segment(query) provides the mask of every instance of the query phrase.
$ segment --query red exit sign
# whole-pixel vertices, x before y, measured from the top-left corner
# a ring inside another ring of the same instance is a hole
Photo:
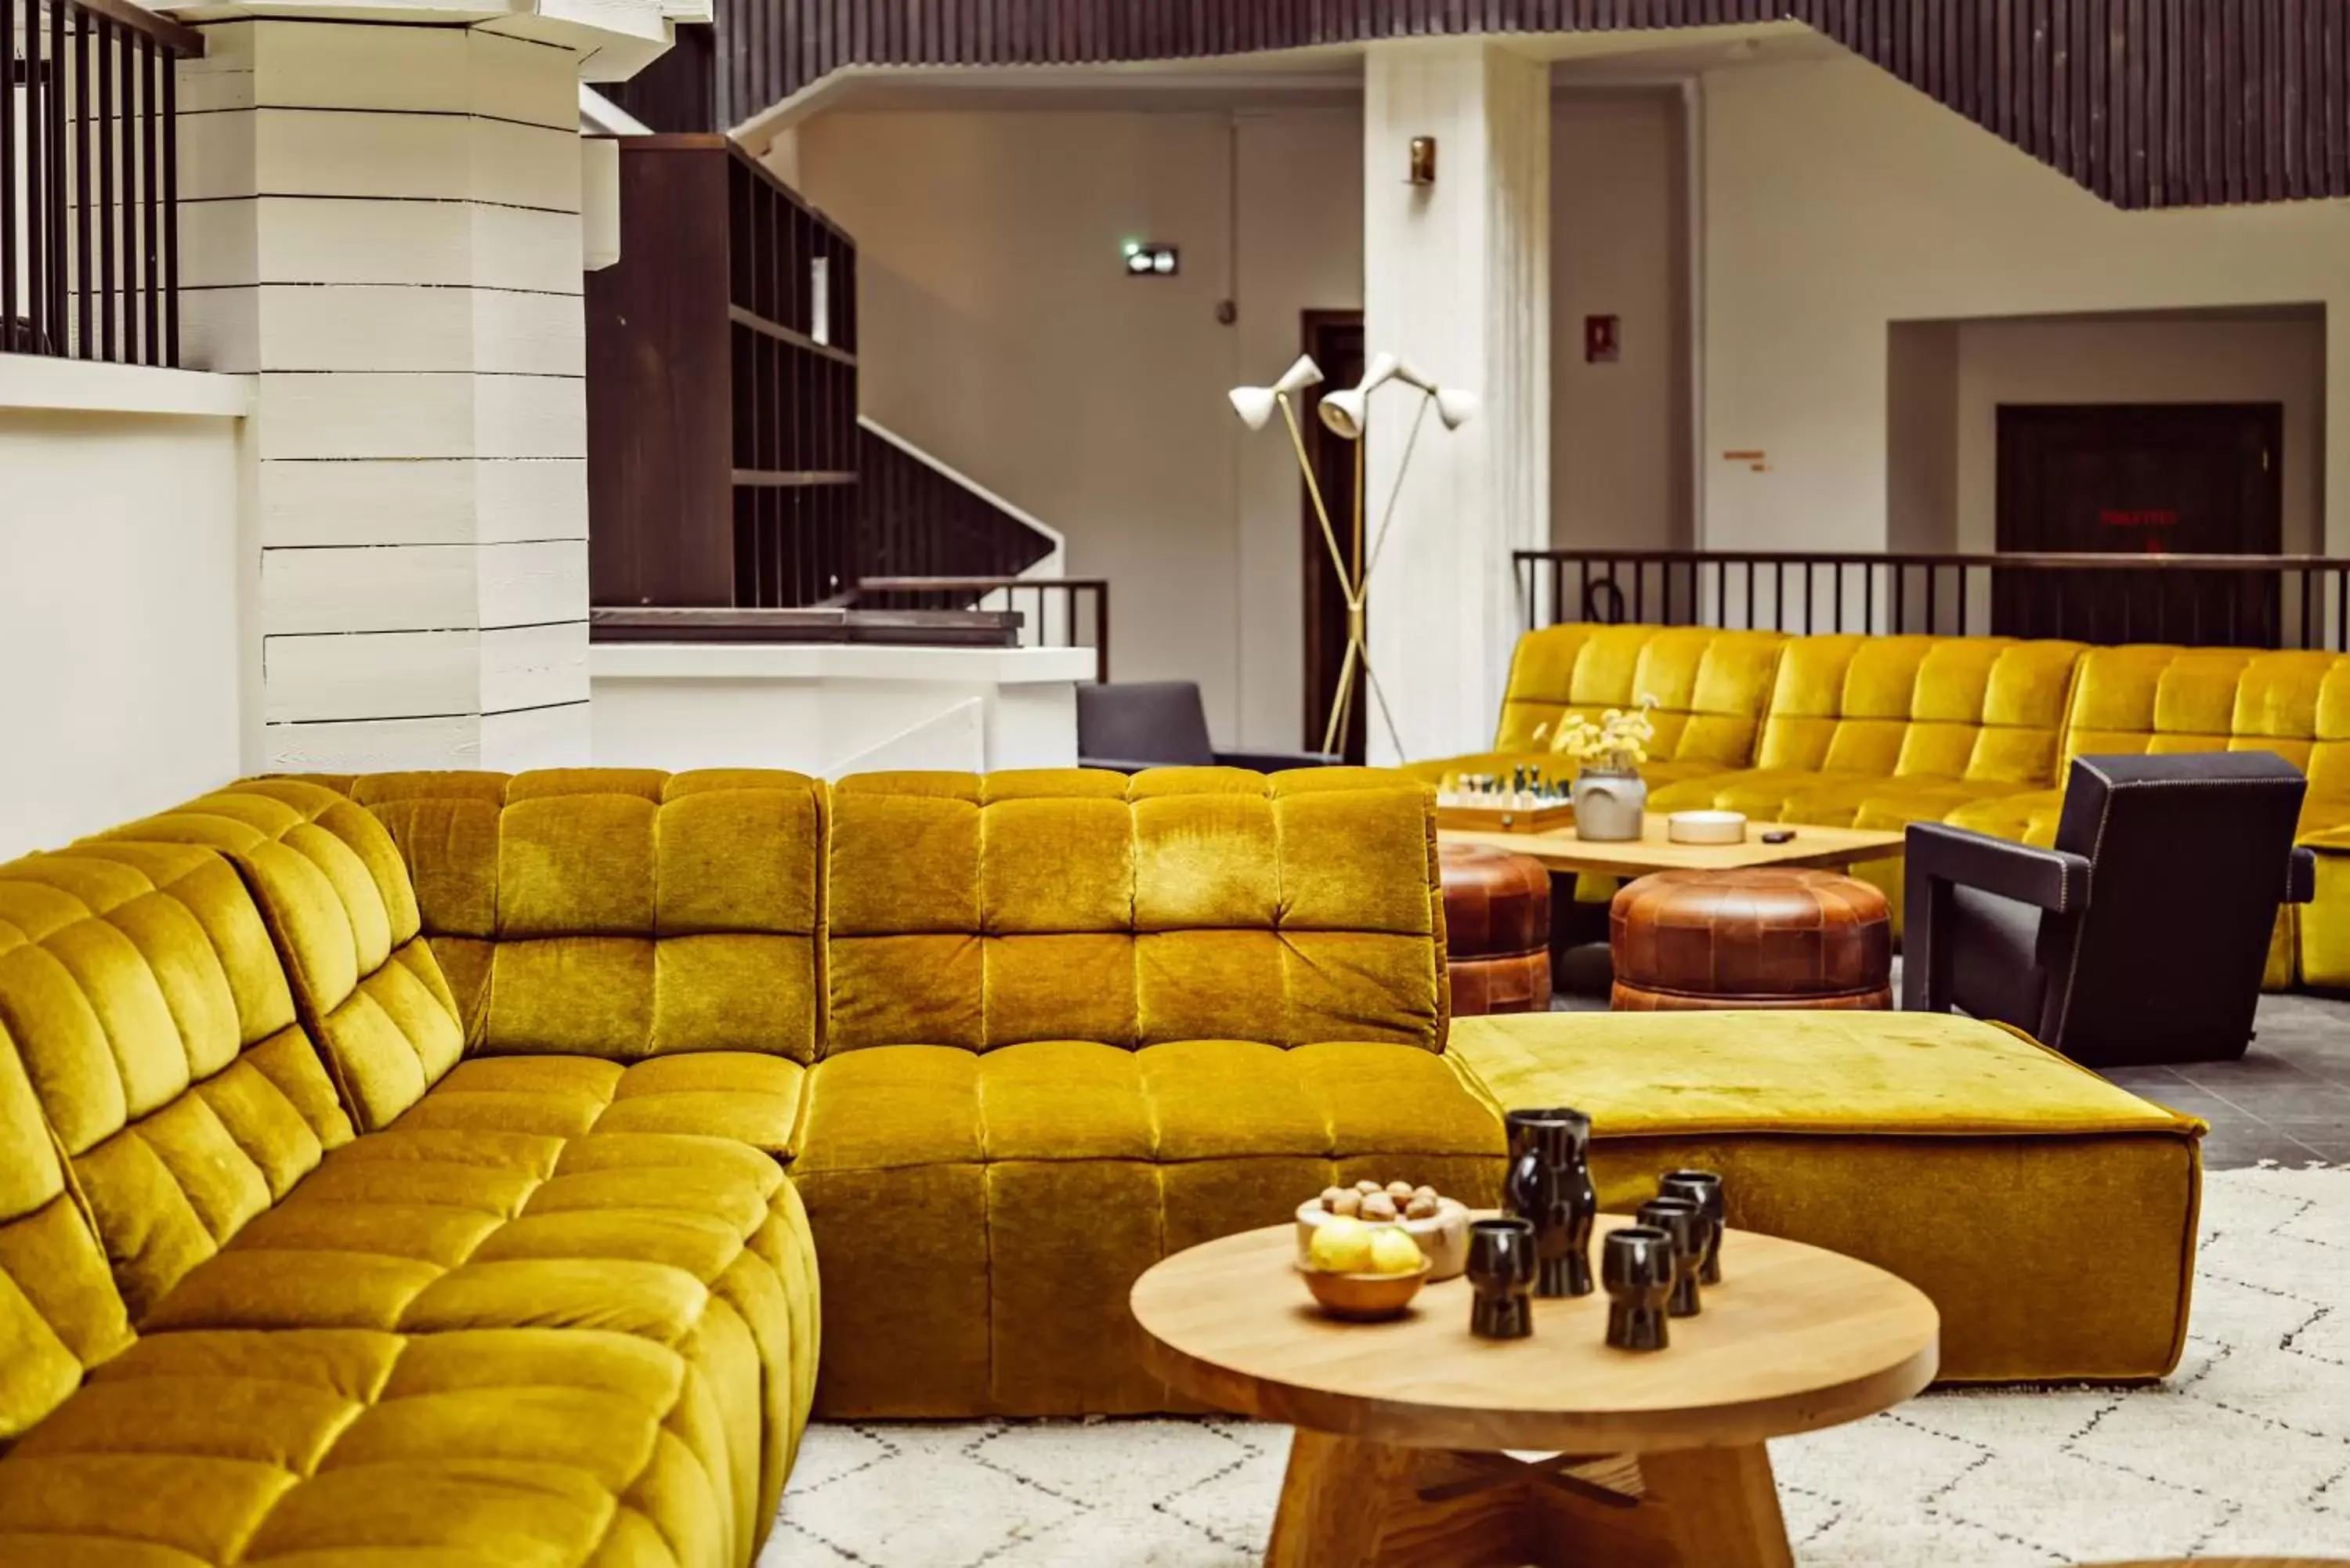
[[[2102,525],[2121,528],[2164,528],[2176,526],[2179,520],[2177,511],[2163,509],[2125,510],[2124,509],[2100,509],[2098,516]]]

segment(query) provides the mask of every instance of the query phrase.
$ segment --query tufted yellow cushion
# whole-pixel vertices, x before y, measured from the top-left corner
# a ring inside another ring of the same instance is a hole
[[[72,1394],[87,1369],[120,1353],[132,1342],[127,1310],[112,1282],[99,1241],[67,1185],[65,1169],[7,1025],[0,1023],[0,1445],[29,1430]]]
[[[1408,1044],[1331,1042],[1294,1046],[1205,1038],[1125,1048],[1095,1042],[1044,1039],[977,1053],[960,1046],[887,1045],[834,1054],[813,1070],[795,1182],[806,1199],[830,1298],[856,1305],[831,1314],[818,1397],[832,1416],[1104,1413],[1165,1409],[1170,1396],[1136,1365],[1126,1295],[1139,1272],[1167,1253],[1235,1230],[1274,1222],[1334,1179],[1425,1180],[1473,1204],[1495,1199],[1503,1145],[1497,1113],[1438,1055]]]
[[[689,1355],[630,1335],[589,1331],[496,1330],[414,1337],[367,1332],[172,1334],[148,1339],[117,1360],[0,1462],[0,1563],[64,1568],[185,1568],[237,1563],[488,1563],[561,1568],[645,1563],[672,1568],[736,1568],[753,1553],[741,1500],[727,1357]]]
[[[1952,1380],[2159,1377],[2176,1364],[2186,1329],[2200,1184],[2199,1122],[2147,1103],[2015,1033],[1970,1020],[1938,1014],[1767,1013],[1488,1017],[1461,1021],[1452,1049],[1503,1105],[1572,1103],[1594,1116],[1594,1166],[1603,1206],[1618,1211],[1652,1194],[1657,1171],[1690,1165],[1724,1173],[1733,1224],[1832,1248],[1899,1273],[1935,1299],[1943,1321],[1941,1376]],[[2096,1243],[2080,1244],[2082,1195],[2097,1194]]]
[[[842,780],[832,803],[828,1054],[908,1043],[986,1050],[1026,1041],[1080,1038],[1128,1046],[1212,1035],[1288,1044],[1336,1038],[1386,1040],[1440,1049],[1444,1023],[1431,797],[1424,787],[1383,772],[1331,768],[1267,776],[1232,769],[1162,769],[1128,778],[1100,772],[878,774]]]
[[[1548,773],[1563,767],[1553,748],[1564,722],[1574,717],[1597,718],[1608,708],[1633,708],[1644,694],[1659,700],[1652,718],[1658,731],[1644,774],[1655,784],[1744,765],[1749,761],[1783,638],[1776,632],[1732,632],[1711,628],[1571,624],[1539,629],[1523,637],[1515,651],[1492,753],[1411,764],[1407,771],[1434,783],[1454,773],[1508,773],[1520,763]]]
[[[294,1002],[261,919],[234,868],[217,855],[192,846],[103,841],[0,867],[0,1019],[90,1208],[132,1317],[314,1169],[325,1151],[349,1141],[352,1131],[317,1056],[295,1020]]]
[[[393,842],[377,820],[345,796],[320,785],[296,779],[248,780],[161,815],[114,829],[104,841],[182,844],[214,848],[234,866],[265,919],[291,984],[298,1019],[321,1047],[343,1104],[362,1129],[386,1125],[455,1064],[464,1043],[454,998],[432,950],[422,940],[414,892]]]
[[[628,1064],[681,1053],[747,1053],[806,1063],[816,1053],[823,788],[798,774],[723,770],[671,775],[642,770],[572,769],[521,774],[396,774],[350,779],[351,794],[389,829],[417,886],[423,929],[447,961],[473,1050],[487,1054],[579,1055]]]

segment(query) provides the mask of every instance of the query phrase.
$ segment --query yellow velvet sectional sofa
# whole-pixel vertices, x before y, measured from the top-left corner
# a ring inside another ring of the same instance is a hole
[[[809,1415],[1108,1414],[1170,1407],[1136,1364],[1124,1295],[1139,1269],[1193,1241],[1270,1222],[1331,1180],[1405,1176],[1486,1204],[1499,1184],[1502,1104],[1569,1101],[1594,1112],[1602,1195],[1629,1205],[1663,1166],[1700,1160],[1730,1175],[1733,1220],[1845,1249],[1915,1278],[1944,1309],[1944,1375],[1958,1379],[2159,1376],[2179,1354],[2191,1268],[2202,1130],[2002,1030],[1951,1017],[1449,1020],[1430,792],[1395,772],[1191,770],[853,777],[830,787],[790,774],[598,770],[255,780],[0,873],[0,1564],[78,1567],[743,1568],[757,1552]],[[2103,1244],[2084,1264],[2076,1194],[2106,1194]]]
[[[1524,765],[1567,772],[1548,746],[1563,718],[1658,697],[1659,740],[1648,768],[1652,810],[1726,807],[1764,821],[1897,830],[1914,821],[1942,821],[2027,843],[2052,843],[2067,768],[2080,754],[2249,749],[2279,752],[2310,776],[2300,841],[2320,852],[2319,902],[2282,912],[2268,975],[2270,986],[2350,987],[2350,659],[2326,653],[2138,645],[2110,647],[1984,637],[1810,635],[1574,623],[1528,633],[1516,651],[1493,753],[1414,763],[1408,771],[1427,779]],[[1885,860],[1856,868],[1886,888],[1900,911],[1900,862]]]

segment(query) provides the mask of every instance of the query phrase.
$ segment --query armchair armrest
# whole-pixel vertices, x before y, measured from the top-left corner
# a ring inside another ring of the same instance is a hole
[[[1215,753],[1218,764],[1270,773],[1289,769],[1338,765],[1342,759],[1337,753],[1309,751],[1221,751]]]
[[[2292,852],[2288,865],[2287,888],[2283,901],[2289,904],[2305,904],[2314,901],[2315,891],[2315,876],[2317,858],[2314,851],[2306,847],[2297,847]]]
[[[1077,765],[1081,768],[1104,770],[1130,774],[1138,774],[1144,771],[1171,765],[1162,762],[1143,760],[1102,758],[1080,756]]]
[[[1934,880],[1973,888],[2056,913],[2074,913],[2089,901],[2090,864],[2085,857],[2063,851],[2030,846],[1940,824],[1910,824],[1906,834],[1907,877],[1913,881]]]
[[[1901,1006],[1908,1011],[1947,1012],[1952,1002],[1954,924],[1958,918],[1951,889],[1962,886],[2034,907],[2054,917],[2075,914],[2089,903],[2091,866],[2085,857],[2058,850],[2033,846],[1939,824],[1911,824],[1906,833],[1905,948]]]

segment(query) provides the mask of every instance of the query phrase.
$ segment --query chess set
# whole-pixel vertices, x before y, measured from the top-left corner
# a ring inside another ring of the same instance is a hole
[[[1465,774],[1447,777],[1438,793],[1437,817],[1439,828],[1499,832],[1540,833],[1572,827],[1576,816],[1565,786],[1544,776],[1541,771],[1519,764],[1508,774]]]

